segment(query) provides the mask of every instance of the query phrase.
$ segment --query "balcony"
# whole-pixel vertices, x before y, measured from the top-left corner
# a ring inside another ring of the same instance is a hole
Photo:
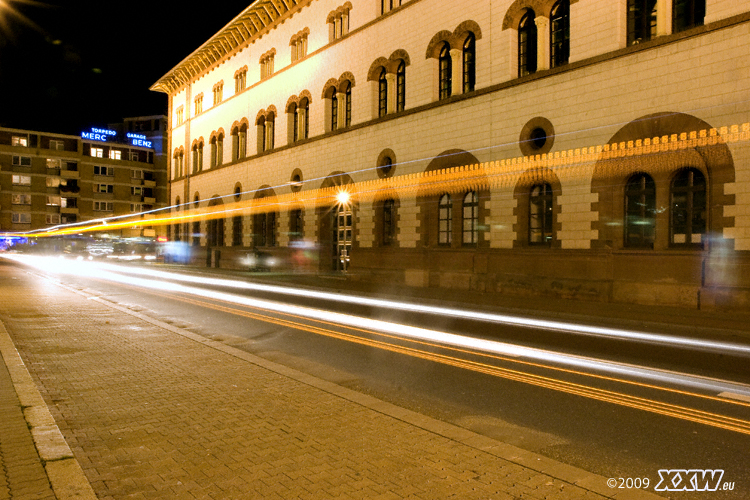
[[[144,179],[142,183],[143,186],[146,187],[151,188],[155,188],[156,186],[156,181],[154,180]]]
[[[81,176],[79,176],[79,171],[75,170],[61,169],[60,174],[61,177],[65,179],[77,179]]]
[[[79,210],[77,206],[73,206],[75,207],[60,207],[60,211],[58,211],[62,214],[73,214],[77,215],[79,214]]]
[[[156,201],[154,197],[150,197],[144,196],[142,200],[143,203],[148,204],[154,204]]]

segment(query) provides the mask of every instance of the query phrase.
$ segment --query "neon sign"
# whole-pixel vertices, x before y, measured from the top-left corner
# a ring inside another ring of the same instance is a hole
[[[140,146],[150,148],[152,147],[152,141],[147,140],[147,138],[145,135],[130,133],[126,133],[127,137],[131,140],[131,144],[135,146]]]
[[[105,129],[101,129],[92,127],[90,131],[81,133],[81,137],[84,139],[94,140],[103,142],[107,142],[108,138],[116,136],[117,132],[113,130]]]

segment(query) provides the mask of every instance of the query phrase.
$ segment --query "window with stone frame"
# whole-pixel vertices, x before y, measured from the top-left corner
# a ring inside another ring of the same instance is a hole
[[[476,37],[470,31],[464,42],[462,51],[463,67],[463,92],[465,93],[474,91],[476,82]]]
[[[707,183],[704,174],[696,168],[686,168],[677,172],[672,181],[670,188],[670,246],[701,247],[704,242],[707,229]]]
[[[479,229],[479,203],[478,196],[476,191],[470,191],[464,195],[462,206],[462,245],[475,245],[478,243]]]
[[[537,72],[537,46],[538,40],[536,22],[535,24],[536,14],[532,9],[528,8],[520,20],[518,27],[518,76],[520,77]]]
[[[440,50],[438,59],[439,69],[439,99],[441,100],[449,98],[452,93],[452,62],[450,52],[450,46],[448,42],[444,42]]]
[[[550,19],[550,67],[554,68],[568,63],[570,55],[570,4],[569,0],[560,0],[554,4],[551,10]]]
[[[438,207],[438,244],[448,246],[452,244],[452,217],[453,219],[451,196],[446,193],[439,198]]]
[[[644,173],[637,173],[629,178],[625,186],[624,209],[625,218],[624,225],[624,246],[635,248],[653,248],[655,239],[656,201],[656,186],[652,177]]]
[[[627,44],[630,45],[641,43],[653,39],[657,34],[657,0],[627,0]]]
[[[530,189],[529,194],[529,245],[544,245],[551,246],[553,239],[554,209],[554,195],[552,187],[549,183],[534,184]]]
[[[694,27],[703,25],[706,11],[706,0],[672,0],[672,32],[677,33]]]

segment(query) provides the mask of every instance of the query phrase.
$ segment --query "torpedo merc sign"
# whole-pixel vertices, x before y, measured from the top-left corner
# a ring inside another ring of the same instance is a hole
[[[81,135],[82,139],[93,140],[103,142],[108,142],[115,139],[117,136],[117,132],[113,130],[96,128],[91,128],[91,130],[82,132]],[[148,140],[145,135],[131,133],[127,133],[126,136],[130,144],[141,147],[152,148],[152,141]]]

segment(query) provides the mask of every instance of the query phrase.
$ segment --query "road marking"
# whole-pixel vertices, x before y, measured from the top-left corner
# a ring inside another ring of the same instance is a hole
[[[750,402],[750,396],[728,392],[722,392],[718,394],[718,396],[726,398],[728,398],[741,401]]]

